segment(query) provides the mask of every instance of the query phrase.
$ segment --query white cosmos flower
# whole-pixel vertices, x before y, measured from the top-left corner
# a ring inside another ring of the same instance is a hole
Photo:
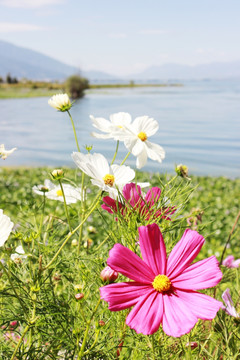
[[[23,248],[21,245],[19,246],[14,250],[17,252],[11,255],[11,260],[15,262],[16,263],[21,263],[23,259],[27,258],[27,254],[26,256]]]
[[[153,160],[160,162],[165,158],[165,152],[163,148],[159,145],[149,142],[148,138],[156,133],[159,127],[157,121],[147,116],[142,116],[136,118],[128,127],[119,140],[123,140],[126,147],[133,155],[137,157],[136,165],[138,169],[142,168],[146,163],[148,157]]]
[[[1,144],[0,147],[0,158],[2,158],[4,160],[16,150],[18,148],[13,148],[10,150],[6,150],[4,144]]]
[[[48,104],[54,108],[58,110],[63,112],[68,110],[70,109],[72,105],[70,101],[69,97],[66,93],[64,94],[57,94],[53,96],[52,97],[52,98],[48,100]]]
[[[106,134],[101,134],[94,132],[91,133],[93,137],[105,139],[114,138],[115,140],[119,140],[119,135],[122,136],[128,127],[131,123],[132,119],[129,113],[121,112],[110,115],[110,121],[105,119],[106,118],[95,118],[94,116],[90,115],[90,119],[91,119],[94,127]]]
[[[73,160],[80,169],[89,176],[91,177],[91,182],[100,188],[104,191],[109,192],[111,197],[116,197],[118,193],[118,190],[121,191],[125,184],[129,183],[135,176],[135,172],[128,166],[122,165],[109,165],[107,159],[103,155],[98,153],[90,154],[83,154],[75,151],[72,155]]]
[[[13,224],[8,216],[3,214],[3,210],[1,208],[0,210],[0,247],[4,245],[4,244],[8,238],[12,230],[14,224]]]
[[[53,200],[57,200],[63,202],[64,202],[63,194],[60,185],[56,185],[49,180],[45,180],[43,185],[34,186],[32,189],[35,193],[39,195],[43,195],[45,193],[46,198]],[[77,187],[73,187],[72,185],[63,183],[62,185],[67,205],[68,204],[75,203],[79,200],[81,200],[81,188]]]

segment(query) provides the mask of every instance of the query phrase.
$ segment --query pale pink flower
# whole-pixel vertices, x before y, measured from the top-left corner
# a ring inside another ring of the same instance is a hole
[[[110,311],[119,311],[134,306],[126,318],[126,324],[139,333],[147,335],[155,333],[159,328],[161,323],[165,333],[170,336],[177,337],[187,333],[192,329],[199,319],[211,320],[215,317],[218,310],[222,307],[222,303],[202,293],[195,291],[216,286],[222,277],[218,262],[215,256],[191,264],[200,251],[205,240],[202,236],[195,231],[187,229],[167,259],[165,244],[159,228],[156,224],[141,226],[139,230],[139,241],[142,259],[129,249],[117,243],[110,251],[107,263],[110,267],[134,281],[110,284],[100,288],[101,298],[108,302]]]
[[[126,216],[129,212],[133,211],[141,216],[147,220],[151,219],[153,220],[161,216],[163,218],[170,220],[169,215],[173,214],[176,210],[176,208],[168,207],[161,209],[158,206],[158,202],[161,195],[161,189],[158,187],[154,187],[150,189],[147,193],[143,199],[142,191],[140,186],[133,183],[124,185],[122,193],[124,202],[117,201],[108,196],[103,198],[104,205],[103,203],[102,208],[110,213],[117,213],[120,211],[123,216]]]
[[[227,258],[223,260],[222,265],[227,267],[230,268],[238,268],[240,264],[240,259],[234,260],[234,256],[230,255],[226,257]]]
[[[226,305],[226,306],[227,307],[223,306],[223,310],[225,310],[227,314],[228,314],[236,318],[240,318],[240,314],[238,314],[233,304],[232,298],[231,297],[229,288],[228,288],[223,292],[222,297],[222,298]]]

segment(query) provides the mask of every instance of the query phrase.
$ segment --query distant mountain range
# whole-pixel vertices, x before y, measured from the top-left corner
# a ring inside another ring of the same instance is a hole
[[[95,70],[89,71],[80,71],[80,69],[69,65],[38,52],[11,44],[0,40],[0,76],[5,77],[7,73],[19,79],[24,78],[35,80],[46,80],[53,81],[55,80],[62,81],[72,74],[79,74],[87,78],[92,82],[125,82],[130,80],[139,81],[155,81],[178,80],[222,79],[231,78],[240,78],[240,61],[228,62],[218,62],[193,66],[176,64],[172,63],[158,66],[152,66],[137,74],[133,74],[122,78],[100,71]]]
[[[57,60],[38,52],[14,45],[10,43],[0,40],[0,76],[4,78],[8,72],[14,77],[17,77],[18,79],[25,78],[33,80],[49,80],[53,81],[56,80],[61,81],[74,74],[79,74],[82,76],[86,77],[91,81],[103,80],[104,81],[116,79],[116,77],[100,71],[88,71],[82,72],[79,68],[71,66]]]
[[[220,62],[191,66],[171,63],[158,66],[153,66],[146,69],[140,73],[134,75],[134,79],[149,80],[159,79],[166,80],[172,79],[183,80],[189,80],[212,79],[237,78],[240,78],[240,61],[236,61],[232,62]]]

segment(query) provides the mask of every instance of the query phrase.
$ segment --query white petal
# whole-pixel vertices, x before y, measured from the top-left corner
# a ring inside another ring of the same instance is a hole
[[[111,165],[112,170],[115,178],[115,184],[120,188],[124,185],[132,180],[135,176],[135,171],[128,166],[122,165],[123,166],[115,165]]]
[[[144,142],[139,139],[138,139],[132,149],[132,151],[131,151],[134,156],[139,156],[144,150],[145,152]]]
[[[8,238],[11,232],[13,227],[13,223],[11,221],[9,217],[3,214],[3,210],[1,208],[0,211],[0,246],[3,246],[6,241]]]
[[[147,162],[147,152],[145,148],[144,149],[139,155],[137,158],[136,163],[136,167],[139,169],[143,167]]]
[[[163,160],[165,157],[165,152],[163,148],[160,145],[152,143],[148,141],[145,142],[145,143],[147,154],[150,159],[155,160],[159,162],[162,162],[162,158]]]
[[[122,112],[118,112],[120,113],[117,113],[110,115],[110,120],[112,123],[113,124],[117,126],[126,126],[130,125],[130,124],[132,120],[131,115],[128,113]]]
[[[90,118],[92,121],[93,126],[99,130],[105,132],[109,132],[110,127],[111,125],[110,121],[107,120],[103,118],[95,118],[94,116],[90,115]]]

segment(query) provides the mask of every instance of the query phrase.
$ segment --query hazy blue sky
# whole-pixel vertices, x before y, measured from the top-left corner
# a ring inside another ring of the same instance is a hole
[[[138,72],[149,66],[172,62],[184,64],[196,64],[222,61],[240,60],[240,0],[234,0],[114,0],[0,0],[0,39],[8,41],[18,45],[36,50],[72,65],[77,66],[84,70],[96,69],[118,75],[125,75]]]

